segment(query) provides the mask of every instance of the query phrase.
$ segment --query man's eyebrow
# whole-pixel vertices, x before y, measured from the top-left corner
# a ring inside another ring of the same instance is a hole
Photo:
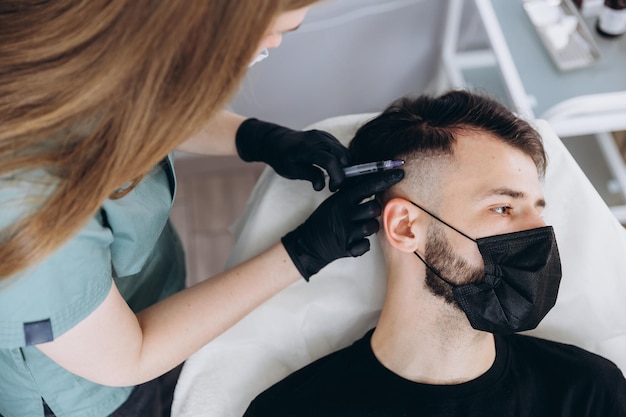
[[[526,194],[524,192],[511,189],[507,187],[499,187],[501,188],[496,188],[488,190],[483,194],[481,199],[485,199],[492,196],[508,196],[514,199],[521,199],[526,198]],[[544,208],[546,206],[546,202],[544,198],[540,198],[535,202],[535,206]]]

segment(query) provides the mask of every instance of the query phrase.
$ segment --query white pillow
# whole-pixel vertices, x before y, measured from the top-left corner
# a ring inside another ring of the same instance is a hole
[[[185,364],[176,389],[172,415],[176,417],[240,417],[256,395],[294,371],[318,358],[350,344],[375,325],[383,301],[385,278],[382,256],[376,239],[372,238],[372,250],[360,258],[338,260],[322,270],[307,283],[303,280],[291,286],[265,303],[224,334],[191,357]],[[554,226],[563,265],[563,278],[557,304],[538,328],[530,333],[546,338],[574,344],[608,357],[626,370],[626,302],[621,298],[626,297],[626,232],[616,220],[574,160],[546,122],[537,120],[536,126],[543,136],[549,159],[545,190],[547,205],[545,216],[547,223]],[[245,213],[234,227],[236,242],[228,265],[235,265],[267,248],[303,221],[329,195],[328,191],[314,192],[309,182],[285,180],[267,168],[259,180],[249,200]],[[311,127],[329,131],[344,143],[349,141],[358,127],[377,114],[363,114],[337,117],[325,120]]]

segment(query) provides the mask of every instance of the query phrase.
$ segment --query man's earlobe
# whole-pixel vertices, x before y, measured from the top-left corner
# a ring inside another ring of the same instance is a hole
[[[394,198],[387,202],[383,210],[381,220],[383,224],[385,236],[388,242],[397,249],[408,252],[412,252],[419,248],[425,233],[421,232],[425,228],[420,225],[423,221],[421,213],[408,201],[402,198]]]

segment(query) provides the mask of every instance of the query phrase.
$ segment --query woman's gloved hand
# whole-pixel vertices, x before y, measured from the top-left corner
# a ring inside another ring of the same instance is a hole
[[[283,237],[282,242],[292,260],[303,277],[308,281],[310,277],[331,262],[339,258],[351,256],[355,257],[363,255],[370,249],[370,242],[366,237],[379,231],[379,222],[374,218],[381,214],[382,209],[380,204],[377,200],[362,201],[376,193],[380,192],[399,182],[404,177],[404,171],[396,169],[386,172],[366,175],[362,177],[350,187],[343,188],[325,200],[311,215],[303,224]]]
[[[330,178],[329,183],[329,189],[333,191],[337,190],[345,179],[345,175],[342,168],[348,165],[350,161],[349,151],[333,136],[327,132],[315,130],[303,131],[296,131],[274,124],[251,118],[243,121],[236,134],[236,148],[241,159],[248,162],[258,161],[267,163],[281,176],[291,179],[302,179],[310,181],[316,191],[323,189],[325,184],[324,174],[320,167],[327,171]]]

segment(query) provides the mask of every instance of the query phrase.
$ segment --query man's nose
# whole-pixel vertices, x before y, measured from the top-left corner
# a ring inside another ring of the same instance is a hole
[[[525,230],[547,226],[541,212],[537,210],[530,210],[526,216],[524,216],[523,223],[521,226],[523,226],[521,230]]]

